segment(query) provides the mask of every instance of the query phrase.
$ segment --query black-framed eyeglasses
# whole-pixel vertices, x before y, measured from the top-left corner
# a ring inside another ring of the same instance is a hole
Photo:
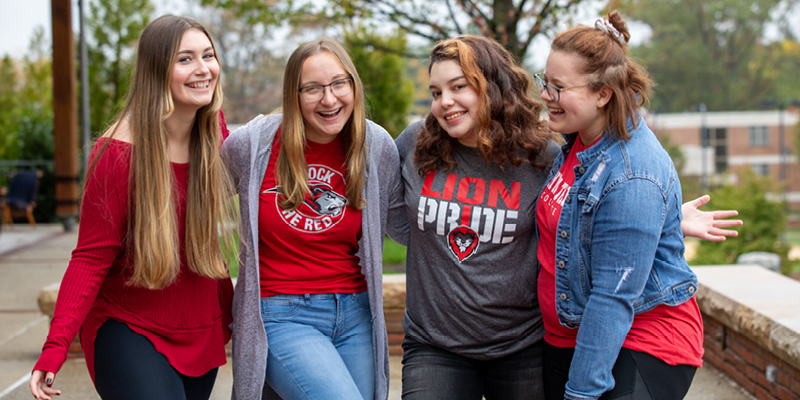
[[[330,87],[332,94],[337,97],[342,97],[351,93],[353,89],[353,84],[354,80],[353,77],[342,78],[329,84],[323,85],[310,85],[300,88],[299,91],[302,97],[305,102],[316,102],[321,100],[324,96],[325,88]]]
[[[547,91],[548,96],[556,102],[560,101],[560,95],[562,91],[566,91],[583,87],[590,85],[587,84],[565,88],[560,88],[546,82],[545,78],[544,73],[538,73],[534,75],[534,76],[537,87],[540,93]]]

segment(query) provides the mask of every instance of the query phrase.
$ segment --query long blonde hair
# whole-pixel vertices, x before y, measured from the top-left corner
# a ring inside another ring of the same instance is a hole
[[[304,122],[300,106],[300,86],[302,66],[306,59],[322,52],[326,52],[334,56],[343,68],[353,79],[354,108],[352,114],[340,133],[346,152],[347,179],[346,192],[348,203],[357,209],[363,208],[364,204],[360,196],[365,183],[366,155],[366,113],[363,86],[353,62],[343,47],[335,40],[327,37],[323,37],[318,40],[306,43],[297,48],[290,57],[285,68],[283,95],[283,118],[281,130],[281,145],[276,165],[276,180],[282,187],[280,206],[285,209],[295,209],[303,202],[308,191],[308,175],[304,149],[306,143]]]
[[[180,254],[179,231],[173,188],[174,177],[169,158],[165,121],[175,110],[170,87],[171,78],[183,34],[190,29],[198,29],[207,36],[216,54],[213,40],[203,26],[189,18],[166,15],[153,21],[144,29],[139,42],[136,64],[126,104],[117,121],[126,118],[131,132],[133,148],[130,167],[129,185],[130,191],[127,242],[127,249],[133,253],[134,263],[133,273],[128,284],[160,290],[175,281],[180,270]],[[220,134],[218,114],[223,100],[221,87],[218,79],[211,103],[197,110],[189,145],[189,180],[186,198],[185,247],[188,268],[202,277],[217,279],[229,277],[221,245],[233,243],[233,232],[228,228],[236,222],[235,208],[227,204],[234,194],[232,182],[219,154]],[[218,223],[224,228],[218,232]]]

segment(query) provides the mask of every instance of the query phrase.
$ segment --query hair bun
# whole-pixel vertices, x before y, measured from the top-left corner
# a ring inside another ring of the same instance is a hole
[[[595,23],[595,28],[604,32],[609,35],[613,38],[622,42],[626,42],[624,35],[611,24],[608,20],[602,19],[597,19]]]

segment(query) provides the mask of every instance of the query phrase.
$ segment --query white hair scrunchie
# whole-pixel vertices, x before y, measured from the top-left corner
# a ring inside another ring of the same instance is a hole
[[[595,23],[595,28],[600,30],[610,35],[616,39],[622,42],[624,41],[624,36],[608,21],[604,19],[597,19]]]

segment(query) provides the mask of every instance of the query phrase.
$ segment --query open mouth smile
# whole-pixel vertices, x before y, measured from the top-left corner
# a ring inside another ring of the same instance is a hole
[[[463,115],[466,114],[466,111],[462,111],[458,112],[444,116],[444,119],[448,121]]]
[[[207,81],[202,81],[194,82],[186,84],[186,86],[187,86],[194,89],[204,89],[208,88],[210,84],[210,80],[205,80]]]
[[[335,110],[327,112],[318,112],[317,114],[321,116],[324,119],[334,119],[338,116],[341,111],[341,108]]]

